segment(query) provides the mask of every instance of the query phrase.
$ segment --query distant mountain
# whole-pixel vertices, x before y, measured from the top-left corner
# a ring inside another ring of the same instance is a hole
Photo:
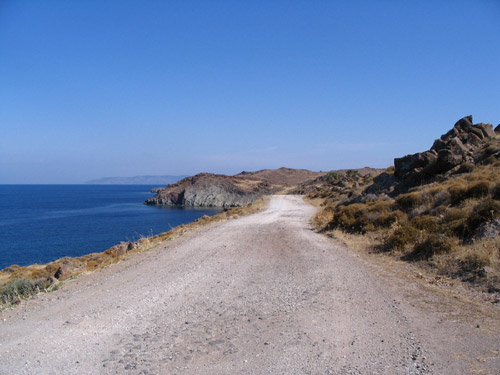
[[[85,184],[93,184],[116,185],[158,185],[163,186],[167,185],[172,184],[188,176],[176,176],[166,175],[164,176],[145,176],[123,177],[106,177],[89,181]]]

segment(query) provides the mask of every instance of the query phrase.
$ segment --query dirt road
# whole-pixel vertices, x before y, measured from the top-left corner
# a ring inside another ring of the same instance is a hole
[[[500,373],[500,339],[497,310],[482,310],[475,305],[444,294],[374,265],[347,249],[312,231],[308,222],[315,209],[295,196],[274,196],[265,212],[199,229],[150,251],[68,283],[58,291],[43,295],[0,314],[0,374],[439,374]]]

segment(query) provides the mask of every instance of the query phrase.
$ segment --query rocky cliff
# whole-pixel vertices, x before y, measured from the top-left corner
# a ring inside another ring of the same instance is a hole
[[[263,170],[255,172],[243,172],[234,176],[221,175],[208,173],[202,173],[195,176],[186,178],[165,188],[154,189],[156,195],[144,202],[149,205],[172,206],[201,207],[227,207],[242,206],[250,203],[262,195],[275,192],[285,187],[317,177],[324,173],[285,168],[275,170]]]

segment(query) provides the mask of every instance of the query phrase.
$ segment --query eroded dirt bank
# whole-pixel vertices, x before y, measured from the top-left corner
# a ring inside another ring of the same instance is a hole
[[[315,209],[295,196],[274,196],[267,211],[247,217],[202,228],[148,252],[66,284],[63,289],[36,298],[0,314],[0,374],[439,374],[499,373],[500,368],[500,342],[498,310],[464,301],[405,278],[364,260],[347,249],[312,231],[308,222]]]

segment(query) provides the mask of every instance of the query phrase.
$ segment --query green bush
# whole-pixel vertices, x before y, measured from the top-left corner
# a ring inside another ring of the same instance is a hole
[[[356,170],[347,170],[346,175],[347,177],[351,178],[355,178],[359,176],[359,172]]]
[[[0,303],[6,305],[20,302],[21,299],[27,298],[50,286],[51,282],[47,279],[40,279],[35,281],[28,279],[22,278],[24,279],[19,279],[6,283],[0,290],[0,296],[1,300]]]
[[[33,281],[26,279],[20,279],[8,283],[4,285],[1,291],[2,302],[5,304],[13,303],[18,301],[22,298],[26,298],[34,294],[35,288],[35,284]]]
[[[326,182],[330,183],[331,184],[335,183],[341,180],[342,179],[342,175],[338,172],[333,171],[326,174],[325,177]]]

